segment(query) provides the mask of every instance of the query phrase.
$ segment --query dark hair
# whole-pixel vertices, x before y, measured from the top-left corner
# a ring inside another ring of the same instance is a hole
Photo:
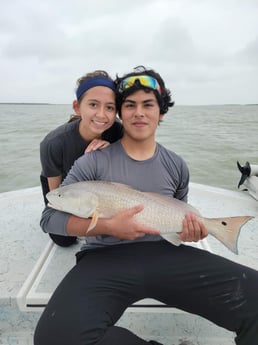
[[[106,78],[111,81],[113,82],[113,80],[107,72],[103,70],[95,70],[95,71],[88,73],[84,75],[77,80],[76,85],[75,94],[79,87],[84,81],[89,80],[95,77],[102,77]],[[80,97],[79,102],[81,101],[82,97]]]
[[[174,104],[171,97],[171,90],[167,89],[163,80],[159,73],[156,72],[152,69],[147,69],[143,66],[138,66],[134,68],[134,72],[127,73],[122,77],[116,76],[115,85],[116,83],[116,98],[118,113],[121,118],[121,108],[122,104],[127,97],[131,94],[138,90],[144,90],[145,92],[149,92],[153,91],[157,99],[160,109],[160,114],[164,115],[168,112],[169,108],[173,106]],[[136,76],[139,75],[147,75],[152,77],[156,79],[159,84],[161,88],[161,94],[156,90],[154,90],[146,86],[141,85],[139,82],[135,82],[131,87],[124,90],[123,92],[119,91],[120,83],[126,78],[132,76]]]

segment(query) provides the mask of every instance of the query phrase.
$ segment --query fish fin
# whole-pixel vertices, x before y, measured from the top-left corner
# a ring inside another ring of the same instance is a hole
[[[255,217],[251,216],[239,216],[235,217],[215,218],[204,218],[204,222],[210,234],[221,242],[230,250],[234,253],[238,254],[237,242],[242,226],[248,221]]]
[[[163,234],[161,235],[164,239],[173,244],[177,246],[179,246],[182,242],[178,235],[179,234],[174,233],[170,233],[168,234]]]
[[[92,216],[91,223],[90,223],[86,233],[90,232],[96,225],[99,217],[99,212],[96,210],[93,214]]]

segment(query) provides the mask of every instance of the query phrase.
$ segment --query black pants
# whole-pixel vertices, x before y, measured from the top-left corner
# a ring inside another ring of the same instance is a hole
[[[40,319],[35,332],[34,345],[130,345],[159,344],[155,341],[149,342],[141,339],[128,330],[114,326],[127,307],[136,301],[147,297],[159,300],[167,304],[204,317],[218,325],[236,333],[236,345],[257,345],[258,333],[258,271],[251,269],[205,251],[183,245],[176,247],[165,241],[118,245],[89,251],[78,260],[77,265],[68,273],[55,292]]]

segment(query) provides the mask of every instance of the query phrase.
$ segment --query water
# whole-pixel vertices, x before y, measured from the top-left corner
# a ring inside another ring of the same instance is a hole
[[[240,177],[236,164],[238,159],[242,165],[247,161],[258,165],[258,105],[194,106],[176,106],[165,117],[157,132],[157,140],[183,157],[189,166],[191,181],[229,189],[236,190]],[[40,164],[39,157],[39,144],[42,139],[50,130],[67,121],[72,111],[71,105],[7,104],[0,104],[0,142],[1,146],[0,167],[0,192],[26,188],[39,185]]]

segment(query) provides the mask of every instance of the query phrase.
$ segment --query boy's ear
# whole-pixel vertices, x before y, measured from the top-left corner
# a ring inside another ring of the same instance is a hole
[[[74,110],[76,114],[80,116],[81,115],[80,110],[79,104],[77,100],[74,100],[73,103],[73,110]]]
[[[159,117],[159,121],[162,121],[164,117],[164,114],[160,114]]]

